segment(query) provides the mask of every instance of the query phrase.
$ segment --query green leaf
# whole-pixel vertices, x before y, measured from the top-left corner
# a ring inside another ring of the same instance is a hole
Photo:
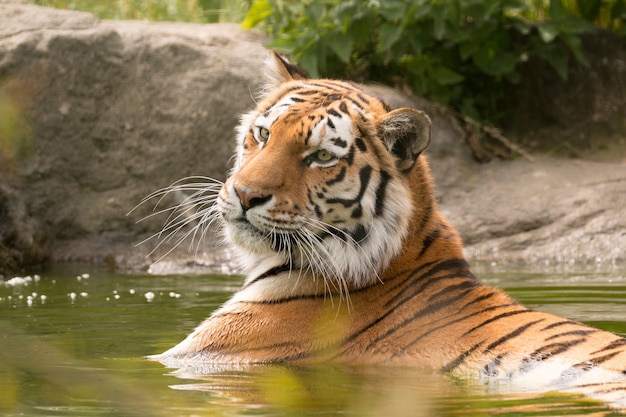
[[[313,1],[305,7],[305,13],[310,22],[314,25],[320,21],[325,11],[325,7],[323,3],[319,1]]]
[[[403,32],[403,27],[399,25],[395,24],[387,23],[383,23],[380,28],[379,35],[379,47],[381,51],[385,51],[391,48],[399,39]]]
[[[589,63],[586,56],[582,43],[580,39],[577,35],[573,34],[563,34],[562,36],[563,40],[580,63],[589,68]]]
[[[437,4],[432,6],[431,13],[434,23],[433,30],[433,34],[434,38],[438,40],[442,40],[445,34],[445,11],[446,13],[445,5],[441,4]]]
[[[339,57],[342,62],[346,63],[346,64],[350,62],[350,58],[353,50],[354,43],[354,39],[346,36],[340,33],[335,32],[328,35],[327,40],[328,44],[333,52]]]
[[[372,35],[372,28],[377,26],[377,20],[375,15],[369,10],[358,14],[353,18],[349,25],[347,35],[353,39],[359,42],[364,42],[363,40],[369,39]]]
[[[564,48],[556,44],[552,44],[543,46],[538,52],[542,58],[546,60],[553,68],[563,80],[567,80],[568,76],[568,70],[569,60],[567,52]]]
[[[602,4],[602,0],[576,0],[576,4],[579,12],[581,16],[588,21],[593,22],[598,18],[599,14]]]
[[[551,23],[547,22],[545,23],[537,23],[537,27],[540,37],[544,43],[550,43],[556,38],[558,34],[558,30],[556,26]]]
[[[308,51],[302,54],[297,60],[299,66],[303,68],[312,78],[318,78],[320,75],[318,68],[318,61],[317,54],[313,51]]]
[[[262,22],[272,15],[272,6],[269,0],[255,0],[252,4],[248,12],[241,25],[245,29],[250,29]]]
[[[446,67],[442,66],[438,66],[430,69],[429,74],[439,85],[450,85],[459,83],[464,80],[464,77],[460,74]]]
[[[479,49],[473,57],[473,61],[484,73],[496,76],[503,75],[512,71],[516,65],[519,58],[513,53],[498,49],[492,46],[486,46]]]
[[[474,41],[470,41],[464,42],[459,45],[459,49],[460,55],[462,60],[465,60],[476,53],[480,46],[478,42]]]
[[[611,14],[611,19],[626,19],[626,2],[624,1],[617,0],[612,6],[610,16]],[[624,29],[624,27],[621,28]]]
[[[484,24],[484,22],[491,18],[491,16],[497,9],[500,5],[499,1],[486,2],[484,1],[477,2],[472,2],[468,4],[465,8],[466,13],[472,18],[473,22],[476,26],[480,26]]]
[[[563,4],[561,0],[550,0],[549,5],[549,14],[552,19],[557,21],[566,19],[570,17],[571,15],[566,9]]]
[[[396,20],[402,19],[405,15],[406,11],[406,6],[404,1],[388,1],[381,2],[381,7],[379,13],[386,19],[391,21]]]

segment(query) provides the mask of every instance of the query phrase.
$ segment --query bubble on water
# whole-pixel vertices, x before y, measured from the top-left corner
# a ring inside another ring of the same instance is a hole
[[[119,294],[115,294],[114,297],[117,301],[118,300],[120,299],[120,295]]]
[[[74,292],[72,292],[68,294],[69,297],[72,302],[74,302],[77,296],[78,295]]]
[[[27,299],[27,305],[30,307],[32,307],[33,303],[33,298],[32,296],[28,296]]]
[[[82,292],[81,291],[80,296],[84,298],[88,296],[88,293],[86,292]]]
[[[156,295],[152,292],[148,292],[144,294],[144,296],[148,302],[150,302],[154,300],[155,296]]]
[[[134,289],[130,289],[129,292],[132,296],[133,295],[135,294],[135,290]]]
[[[40,298],[41,304],[45,304],[47,299],[47,295],[42,294],[41,296],[40,294]]]

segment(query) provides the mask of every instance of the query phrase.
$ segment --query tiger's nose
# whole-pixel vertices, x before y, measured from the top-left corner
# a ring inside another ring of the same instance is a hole
[[[249,191],[242,187],[237,184],[234,184],[233,187],[240,201],[241,206],[244,212],[252,208],[263,204],[271,199],[272,195],[254,191]]]

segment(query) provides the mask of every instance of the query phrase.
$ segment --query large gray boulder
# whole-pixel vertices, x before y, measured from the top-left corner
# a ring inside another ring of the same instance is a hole
[[[0,193],[1,241],[5,249],[18,250],[26,263],[45,256],[58,260],[101,261],[115,253],[129,254],[145,234],[157,232],[162,225],[156,221],[136,222],[147,212],[140,210],[130,216],[125,216],[144,196],[185,176],[202,175],[223,179],[232,153],[231,138],[240,113],[249,108],[262,77],[259,68],[265,57],[263,39],[258,33],[242,31],[235,25],[156,24],[138,22],[101,22],[90,14],[49,9],[26,5],[0,4],[0,95],[25,109],[22,115],[31,127],[11,140],[15,152],[4,155]]]
[[[55,10],[30,5],[0,2],[0,108],[12,109],[0,116],[0,167],[0,274],[48,260],[106,262],[122,270],[146,269],[172,246],[166,243],[150,255],[157,241],[136,245],[162,228],[164,215],[137,222],[151,213],[151,205],[144,205],[127,215],[145,196],[186,176],[200,175],[224,180],[231,159],[233,130],[240,114],[254,105],[253,98],[262,81],[262,63],[266,55],[263,36],[228,24],[207,25],[101,21],[86,13]],[[581,161],[538,160],[476,164],[464,141],[464,134],[447,112],[425,101],[407,97],[385,87],[369,87],[395,105],[408,105],[424,109],[433,119],[433,136],[429,153],[442,207],[464,237],[471,257],[488,260],[529,261],[622,262],[625,258],[626,164],[597,164]],[[155,272],[182,271],[187,264],[201,272],[201,265],[228,269],[228,252],[219,248],[213,234],[189,253],[187,244],[151,268]],[[180,202],[179,194],[164,203],[164,207]]]

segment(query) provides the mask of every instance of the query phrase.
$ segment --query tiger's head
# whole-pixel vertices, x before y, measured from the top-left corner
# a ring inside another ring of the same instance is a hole
[[[407,108],[392,110],[385,104],[351,83],[332,80],[308,79],[299,69],[272,52],[269,61],[270,81],[256,108],[242,117],[238,130],[235,166],[219,193],[217,207],[224,221],[225,238],[234,247],[240,261],[250,278],[272,269],[295,270],[322,278],[337,289],[361,288],[376,282],[380,273],[401,250],[413,210],[413,202],[409,187],[409,176],[419,156],[429,143],[431,122],[423,112]]]

